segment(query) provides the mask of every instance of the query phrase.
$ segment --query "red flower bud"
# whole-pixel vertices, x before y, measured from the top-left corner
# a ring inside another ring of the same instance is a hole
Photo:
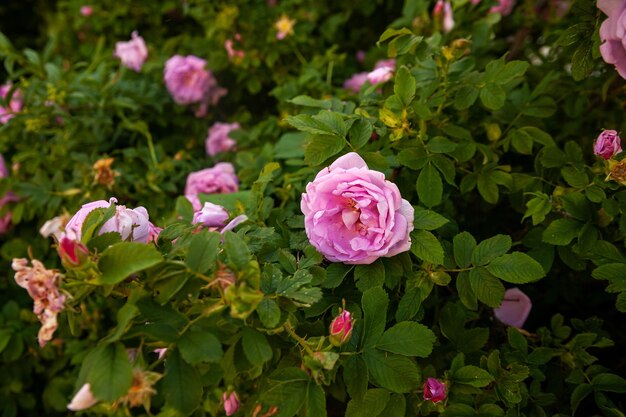
[[[63,236],[61,239],[57,248],[58,253],[61,258],[62,262],[71,266],[76,266],[82,264],[86,260],[89,255],[89,251],[87,247],[81,243],[75,241]]]
[[[444,383],[435,378],[428,378],[424,385],[424,391],[423,395],[424,399],[436,403],[443,401],[446,397],[446,387]]]
[[[352,331],[352,322],[350,312],[346,310],[344,310],[333,320],[330,326],[330,342],[335,346],[340,346],[345,343],[350,339]]]

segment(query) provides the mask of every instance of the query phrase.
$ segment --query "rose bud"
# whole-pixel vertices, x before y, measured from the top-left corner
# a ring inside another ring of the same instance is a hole
[[[224,410],[227,416],[231,416],[237,412],[240,406],[240,402],[236,392],[233,391],[229,396],[226,392],[223,393],[222,398],[224,402]]]
[[[336,346],[340,346],[345,343],[350,339],[352,331],[352,322],[350,312],[344,309],[331,323],[330,328],[330,341],[332,345]]]
[[[611,159],[615,155],[622,151],[621,142],[620,138],[615,130],[604,130],[598,137],[594,145],[594,154],[599,156],[606,160]]]
[[[446,387],[444,383],[435,378],[428,378],[424,385],[424,391],[423,396],[425,400],[430,401],[434,403],[438,403],[446,399]]]
[[[70,239],[65,236],[62,236],[57,248],[58,253],[61,259],[64,264],[72,266],[76,266],[81,264],[87,259],[89,255],[89,251],[87,247],[81,243],[74,240]]]

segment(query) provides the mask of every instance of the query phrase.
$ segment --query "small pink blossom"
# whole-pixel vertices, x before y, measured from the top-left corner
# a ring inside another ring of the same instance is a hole
[[[226,392],[223,393],[222,398],[224,405],[224,410],[227,416],[231,416],[239,410],[240,406],[240,401],[238,397],[236,392],[233,391],[229,394]]]
[[[154,353],[157,353],[158,357],[159,361],[160,360],[164,357],[168,350],[167,348],[158,348],[153,350]]]
[[[139,36],[137,30],[131,33],[131,40],[126,42],[117,42],[114,55],[121,59],[123,65],[136,72],[140,72],[141,69],[148,56],[148,50],[144,40],[141,36]]]
[[[350,78],[345,81],[343,85],[343,88],[353,91],[354,93],[358,93],[367,80],[368,72],[361,72],[355,74]]]
[[[238,62],[242,60],[245,56],[245,51],[241,50],[235,49],[234,45],[234,41],[231,39],[225,39],[224,46],[227,52],[230,61],[234,62]],[[235,34],[235,39],[240,38],[239,34]]]
[[[365,61],[366,56],[366,52],[363,50],[358,50],[355,55],[357,62],[361,63],[362,65]]]
[[[329,331],[330,335],[329,339],[331,344],[335,346],[340,346],[349,341],[351,337],[352,331],[352,321],[350,311],[344,310],[336,317],[335,317],[331,323]]]
[[[206,227],[219,229],[224,226],[229,216],[227,211],[223,207],[209,202],[205,202],[201,210],[195,212],[194,214],[192,224],[201,224]]]
[[[185,196],[192,204],[193,208],[197,211],[202,208],[198,195],[200,193],[208,194],[229,193],[235,192],[239,190],[238,181],[234,167],[231,163],[222,162],[217,164],[213,167],[190,173],[187,178],[185,190]]]
[[[594,154],[608,160],[618,153],[622,152],[621,139],[618,134],[616,130],[604,130],[597,138],[594,144]]]
[[[442,26],[445,33],[446,33],[450,32],[453,28],[455,24],[452,8],[452,6],[451,2],[447,1],[444,4],[443,19]]]
[[[42,325],[38,334],[38,340],[41,347],[45,346],[47,342],[51,340],[54,332],[58,326],[57,319],[57,314],[64,309],[65,296],[61,294],[59,289],[60,279],[59,271],[46,269],[44,265],[38,260],[32,260],[32,267],[28,267],[28,259],[16,258],[12,262],[12,268],[15,272],[14,279],[19,286],[27,290],[28,294],[34,301],[33,311],[38,317]]]
[[[20,90],[15,90],[7,106],[0,105],[0,124],[5,124],[18,113],[22,110],[23,106],[23,99]],[[0,97],[3,101],[7,98],[8,94],[12,87],[11,83],[6,83],[0,87]]]
[[[494,311],[496,318],[506,325],[522,328],[532,308],[532,302],[529,297],[518,288],[511,288],[506,290],[502,304],[496,309]]]
[[[379,60],[375,65],[373,71],[369,72],[363,72],[354,74],[353,76],[344,82],[343,87],[356,93],[358,93],[363,85],[368,81],[372,84],[376,84],[383,83],[391,79],[395,70],[396,63],[395,59],[387,59],[385,60]]]
[[[88,5],[85,5],[80,7],[80,14],[83,16],[88,17],[92,15],[93,11],[93,7]]]
[[[74,396],[71,401],[67,406],[68,409],[72,411],[79,411],[84,410],[91,407],[96,404],[98,400],[93,394],[89,383],[85,383],[80,389]]]
[[[393,74],[394,70],[389,67],[383,67],[376,69],[371,72],[367,74],[367,79],[372,85],[385,83],[386,82],[393,78]]]
[[[222,152],[230,151],[236,144],[235,140],[228,136],[233,131],[240,129],[239,123],[226,123],[216,122],[209,128],[207,137],[205,143],[206,153],[210,156],[214,156]]]
[[[431,401],[434,403],[438,403],[446,399],[446,387],[444,383],[435,378],[428,378],[424,385],[423,396],[424,400]]]
[[[516,3],[516,0],[498,0],[498,4],[494,6],[491,7],[489,11],[491,13],[498,13],[503,16],[508,16],[512,12],[514,7]]]
[[[330,261],[351,264],[370,264],[380,257],[389,257],[411,249],[410,233],[413,229],[414,210],[410,203],[402,198],[396,185],[386,180],[383,173],[369,169],[363,159],[353,151],[341,157],[328,167],[321,170],[312,182],[306,185],[306,192],[302,194],[301,209],[305,217],[305,230],[311,244]]]

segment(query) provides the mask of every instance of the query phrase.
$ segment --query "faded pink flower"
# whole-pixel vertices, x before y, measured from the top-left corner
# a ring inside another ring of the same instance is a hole
[[[194,214],[192,224],[201,224],[206,227],[215,228],[220,228],[224,226],[229,216],[227,211],[223,207],[209,202],[205,202],[201,210],[195,212]]]
[[[192,204],[195,211],[199,211],[202,207],[198,195],[200,193],[208,194],[229,193],[238,191],[238,179],[235,173],[234,166],[230,163],[221,162],[217,164],[213,167],[190,173],[187,178],[185,190],[185,196]]]
[[[216,122],[208,129],[208,136],[205,142],[206,153],[211,156],[214,156],[222,152],[230,151],[236,144],[235,140],[229,137],[230,132],[240,129],[239,123],[226,123]]]
[[[434,403],[438,403],[446,399],[446,387],[444,383],[435,378],[427,378],[427,380],[424,384],[424,388],[423,395],[424,400],[431,401]]]
[[[594,154],[601,157],[606,160],[611,159],[615,155],[622,152],[621,139],[618,135],[617,131],[613,130],[604,130],[597,138],[594,144]]]
[[[212,72],[205,68],[207,63],[205,60],[193,55],[183,56],[179,55],[175,55],[166,62],[164,70],[164,80],[167,88],[176,103],[183,105],[198,104],[199,107],[196,113],[197,117],[202,117],[206,112],[208,105],[215,105],[221,97],[225,95],[227,91],[219,86]]]
[[[150,241],[151,233],[151,225],[147,210],[143,207],[138,207],[134,209],[128,209],[122,205],[116,205],[116,212],[113,217],[103,224],[98,234],[102,234],[110,232],[115,232],[120,233],[122,240],[127,240],[146,243]],[[66,235],[70,240],[80,241],[82,225],[90,212],[97,208],[107,208],[113,203],[117,203],[117,198],[111,198],[108,202],[104,200],[100,200],[83,205],[79,211],[70,219],[66,226]]]
[[[503,16],[508,16],[512,12],[514,7],[516,3],[516,0],[498,0],[498,4],[494,6],[491,7],[489,11],[491,13],[498,13]]]
[[[131,40],[126,42],[117,42],[114,55],[121,59],[123,65],[132,70],[139,73],[148,55],[148,50],[144,40],[141,36],[139,36],[137,30],[131,33]]]
[[[413,229],[413,220],[414,210],[407,200],[402,199],[397,186],[386,180],[383,173],[369,169],[363,159],[357,154],[353,152],[340,157],[329,167],[322,169],[306,187],[306,193],[302,194],[301,209],[305,217],[305,230],[311,244],[330,261],[351,264],[370,264],[380,257],[389,257],[411,249],[410,233]]]
[[[14,279],[19,286],[27,290],[28,294],[34,301],[33,311],[38,317],[42,325],[38,334],[38,340],[41,347],[45,346],[48,341],[52,339],[53,334],[58,325],[57,320],[57,314],[64,308],[65,296],[60,293],[59,288],[60,275],[58,271],[46,269],[44,265],[38,260],[32,260],[32,267],[28,267],[28,259],[16,258],[12,262],[12,268],[15,272]]]
[[[93,7],[88,5],[86,5],[80,7],[80,14],[83,16],[88,17],[92,15],[93,11]]]
[[[241,61],[245,56],[245,52],[242,50],[235,49],[234,45],[234,41],[231,39],[225,39],[224,46],[227,52],[230,61],[237,62]],[[235,34],[235,39],[240,41],[241,37],[239,34]]]
[[[72,411],[78,411],[86,409],[91,407],[99,401],[93,394],[89,383],[85,383],[80,389],[74,396],[71,401],[67,406],[68,409]]]
[[[224,410],[227,416],[230,416],[236,413],[240,407],[240,402],[236,392],[233,391],[229,394],[226,392],[223,393],[222,398],[224,405]]]
[[[445,33],[447,33],[451,31],[454,27],[455,23],[452,9],[452,5],[451,2],[447,1],[444,3],[442,27]]]
[[[597,0],[597,6],[607,17],[601,25],[599,32],[600,38],[603,43],[600,46],[600,52],[605,62],[609,64],[613,64],[622,78],[626,78],[626,2],[619,0]]]
[[[506,325],[522,328],[532,308],[532,302],[529,297],[518,288],[517,287],[506,290],[502,304],[496,309],[494,311],[496,318]]]
[[[39,230],[39,232],[43,237],[47,238],[53,235],[56,240],[60,240],[64,232],[65,226],[69,220],[69,215],[64,214],[56,217],[46,221]]]
[[[0,124],[6,124],[9,120],[15,116],[15,114],[21,111],[23,107],[23,99],[21,94],[19,90],[15,90],[7,106],[0,105]],[[0,87],[0,99],[5,100],[8,94],[12,87],[11,83],[6,83]]]
[[[342,310],[337,317],[335,317],[331,323],[329,331],[330,336],[329,339],[330,343],[335,346],[340,346],[349,341],[351,337],[352,331],[352,321],[350,312],[346,310]]]

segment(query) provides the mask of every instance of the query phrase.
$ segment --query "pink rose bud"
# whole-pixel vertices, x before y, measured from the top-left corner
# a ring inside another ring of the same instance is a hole
[[[613,130],[604,130],[598,137],[595,142],[594,147],[594,154],[601,157],[606,160],[611,159],[615,155],[622,152],[621,139],[618,135],[617,131]]]
[[[301,209],[305,217],[305,230],[311,244],[330,261],[351,264],[369,264],[381,257],[390,257],[411,249],[410,233],[413,229],[414,210],[410,203],[402,198],[396,185],[386,180],[383,173],[369,169],[363,159],[357,154],[353,152],[340,157],[329,167],[322,169],[311,183],[306,185],[306,192],[302,194]]]
[[[223,393],[222,397],[224,404],[224,410],[227,416],[230,416],[236,413],[240,407],[240,402],[236,392],[233,391],[230,395],[226,392]]]
[[[83,263],[89,256],[89,251],[87,247],[81,243],[63,236],[60,240],[59,244],[57,248],[58,253],[63,263],[67,265],[73,266],[77,266]]]
[[[23,99],[21,94],[19,90],[15,90],[11,97],[7,107],[1,106],[0,104],[0,124],[6,124],[16,113],[20,112],[23,106]],[[9,83],[0,86],[0,97],[5,100],[7,96],[12,87],[13,86]]]
[[[196,211],[194,214],[192,223],[197,224],[201,224],[206,227],[220,228],[224,226],[229,216],[227,211],[223,207],[209,202],[205,202],[203,207],[200,211]]]
[[[363,50],[358,50],[355,55],[357,62],[361,63],[361,64],[365,62],[366,54],[367,53]]]
[[[93,7],[86,5],[80,7],[80,14],[83,16],[87,17],[93,14]]]
[[[331,323],[329,333],[330,331],[330,341],[332,345],[336,346],[340,346],[350,340],[352,332],[352,322],[350,312],[344,309]]]
[[[131,33],[131,40],[126,42],[117,42],[114,55],[115,56],[121,59],[123,65],[132,70],[139,73],[148,55],[148,50],[144,40],[141,36],[138,35],[137,30]]]
[[[438,403],[446,399],[446,387],[444,383],[435,378],[428,378],[424,385],[424,391],[423,396],[425,400],[430,401],[434,403]]]
[[[208,131],[208,136],[205,142],[206,153],[210,156],[214,156],[222,152],[230,151],[237,143],[229,135],[232,131],[240,129],[239,123],[226,123],[216,122]]]
[[[8,170],[5,163],[4,158],[1,153],[0,155],[0,179],[2,178],[6,178],[8,175]]]
[[[444,5],[444,1],[442,0],[437,0],[437,1],[433,9],[433,17],[438,18],[440,17],[443,11]]]
[[[96,404],[98,400],[93,394],[89,383],[85,383],[75,395],[67,406],[68,409],[72,411],[77,411],[84,410],[91,407]]]
[[[394,70],[389,67],[382,67],[377,69],[376,69],[371,72],[367,74],[367,79],[372,85],[385,83],[393,78],[393,74]]]
[[[191,202],[193,207],[196,211],[200,210],[202,206],[197,193],[211,194],[230,193],[238,191],[238,179],[235,173],[234,166],[229,163],[218,163],[213,167],[190,173],[187,178],[185,190],[185,197]]]
[[[447,1],[444,4],[443,17],[443,21],[442,26],[445,33],[446,33],[450,32],[453,28],[455,24],[453,14],[451,2]]]
[[[507,325],[519,328],[523,326],[532,308],[532,302],[529,297],[518,288],[513,288],[506,290],[502,304],[493,312],[498,320]]]

